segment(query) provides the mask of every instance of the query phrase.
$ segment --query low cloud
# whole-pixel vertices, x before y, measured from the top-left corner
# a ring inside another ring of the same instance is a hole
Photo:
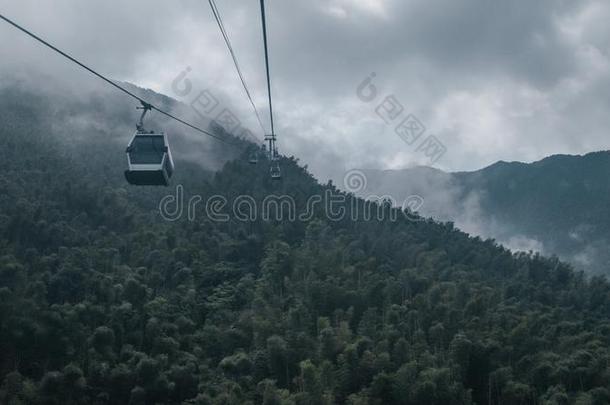
[[[394,133],[393,128],[377,118],[373,105],[363,105],[355,95],[355,89],[365,76],[375,71],[381,95],[395,95],[410,113],[415,114],[447,148],[447,154],[434,165],[447,171],[474,170],[501,159],[531,161],[555,153],[580,153],[607,148],[610,100],[607,90],[610,78],[609,4],[600,0],[491,2],[479,0],[427,2],[422,0],[310,1],[268,2],[272,83],[280,150],[285,154],[299,156],[323,182],[352,167],[403,168],[426,163]],[[2,12],[109,76],[174,96],[170,83],[186,66],[192,69],[191,81],[197,89],[210,89],[258,136],[263,136],[246,99],[220,35],[205,2],[195,1],[150,3],[139,0],[127,3],[115,0],[99,3],[60,0],[47,5],[31,0],[16,2],[0,0]],[[217,2],[241,65],[268,130],[264,68],[258,7],[256,3],[224,1]],[[4,71],[24,72],[32,70],[67,79],[76,86],[96,80],[6,24],[0,24],[0,55]]]

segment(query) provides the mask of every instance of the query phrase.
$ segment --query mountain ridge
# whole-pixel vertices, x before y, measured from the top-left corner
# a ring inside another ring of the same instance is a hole
[[[610,261],[604,251],[608,245],[607,236],[610,224],[605,208],[610,201],[610,187],[604,174],[610,172],[610,151],[596,151],[580,155],[557,154],[529,163],[500,161],[476,171],[448,173],[421,169],[379,173],[363,171],[371,176],[367,184],[368,188],[360,195],[373,194],[387,194],[400,197],[412,194],[421,195],[426,202],[422,208],[422,215],[430,215],[440,220],[455,221],[457,226],[472,234],[495,238],[508,245],[511,238],[530,239],[530,246],[547,254],[555,254],[567,260],[576,266],[595,273],[609,273]]]
[[[469,236],[450,225],[395,210],[397,221],[348,215],[371,204],[317,181],[293,157],[281,157],[283,181],[271,181],[265,157],[256,167],[221,144],[215,151],[224,164],[216,171],[176,154],[176,172],[172,188],[136,188],[126,185],[121,174],[125,160],[123,138],[130,136],[132,114],[116,115],[117,95],[93,95],[105,108],[69,104],[66,113],[61,99],[36,104],[28,95],[13,93],[0,99],[0,136],[5,142],[0,157],[7,166],[0,175],[0,401],[4,403],[63,404],[334,404],[439,404],[530,403],[605,403],[609,401],[610,285],[603,277],[590,279],[556,259],[533,254],[514,254],[490,240]],[[301,221],[265,219],[216,221],[205,214],[168,221],[159,214],[159,203],[180,184],[188,195],[225,196],[227,211],[238,196],[251,196],[258,204],[271,194],[292,196],[299,211],[306,209],[312,196],[334,193],[345,198],[345,217],[331,219],[323,206],[314,206],[311,218]],[[375,203],[376,208],[388,213],[392,207]],[[70,117],[49,127],[59,117]],[[113,121],[112,129],[100,124]]]

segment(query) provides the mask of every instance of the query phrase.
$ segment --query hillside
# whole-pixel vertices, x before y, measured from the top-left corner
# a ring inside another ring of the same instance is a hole
[[[607,209],[610,199],[610,184],[606,178],[610,170],[610,151],[590,153],[582,156],[557,155],[529,164],[517,162],[499,162],[475,172],[446,173],[427,168],[417,168],[401,171],[367,171],[369,188],[362,193],[388,194],[401,199],[403,195],[418,194],[426,200],[420,212],[442,220],[454,221],[459,228],[475,235],[494,238],[510,248],[539,251],[547,255],[556,255],[578,268],[594,274],[610,275],[610,264],[608,232],[610,228],[610,214]]]
[[[124,149],[136,113],[119,115],[122,95],[94,93],[77,103],[11,86],[0,93],[0,161],[0,327],[0,402],[12,404],[421,404],[605,404],[609,402],[610,285],[601,277],[590,280],[561,262],[536,255],[514,254],[492,241],[473,238],[449,225],[382,207],[382,212],[396,214],[396,220],[365,220],[363,201],[317,182],[295,158],[282,157],[283,181],[271,182],[265,160],[254,166],[228,147],[176,137],[176,185],[183,185],[186,197],[221,195],[231,202],[244,194],[260,204],[268,195],[292,196],[298,213],[306,211],[311,197],[332,192],[345,198],[343,218],[331,217],[323,205],[317,205],[307,219],[212,220],[201,207],[194,218],[162,219],[157,206],[164,196],[177,192],[174,187],[158,189],[128,187],[123,181]],[[194,158],[201,149],[201,162]]]

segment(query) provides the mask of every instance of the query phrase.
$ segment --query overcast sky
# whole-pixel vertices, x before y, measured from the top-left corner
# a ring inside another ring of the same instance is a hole
[[[531,161],[555,153],[581,153],[608,148],[610,119],[610,1],[518,0],[509,1],[463,0],[267,0],[273,92],[280,152],[298,157],[323,181],[353,168],[397,169],[430,162],[417,145],[432,134],[446,147],[446,153],[433,165],[451,171],[477,169],[499,160]],[[239,82],[206,0],[162,1],[0,0],[0,12],[20,23],[108,75],[159,91],[188,103],[200,91],[207,88],[258,135],[262,135]],[[216,0],[249,86],[268,126],[258,0]],[[0,65],[21,71],[26,66],[36,66],[72,80],[93,80],[6,24],[0,23]],[[397,122],[411,113],[426,127],[426,133],[410,146],[394,132]],[[390,94],[405,107],[401,117],[387,125],[374,110]],[[192,93],[182,97],[172,92],[172,80],[187,67],[191,68]],[[357,97],[357,86],[373,71],[378,98],[367,104]]]

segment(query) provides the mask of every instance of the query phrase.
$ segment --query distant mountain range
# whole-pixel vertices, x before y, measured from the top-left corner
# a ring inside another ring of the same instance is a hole
[[[360,195],[391,195],[398,203],[410,195],[419,195],[425,199],[419,213],[441,220],[454,222],[456,226],[469,233],[486,238],[492,238],[515,250],[538,251],[548,255],[556,255],[579,268],[594,273],[610,274],[610,251],[609,247],[610,213],[608,209],[610,202],[610,151],[602,151],[581,155],[554,155],[533,163],[509,162],[501,161],[477,171],[448,173],[433,168],[423,167],[394,171],[364,170],[367,180],[367,187]]]
[[[177,167],[170,188],[132,187],[124,181],[125,149],[139,115],[133,103],[118,92],[91,90],[72,94],[46,81],[0,85],[0,162],[0,369],[0,404],[461,404],[610,404],[610,283],[602,277],[587,278],[555,258],[511,252],[487,239],[472,238],[450,225],[412,216],[364,218],[365,202],[350,195],[335,208],[346,215],[337,221],[321,204],[311,207],[312,197],[341,194],[332,184],[322,185],[294,158],[281,156],[282,181],[269,179],[269,160],[263,155],[255,166],[248,162],[249,143],[242,148],[194,135],[157,113],[146,124],[167,131]],[[459,214],[465,228],[534,239],[542,246],[571,246],[563,255],[585,252],[598,240],[601,253],[607,221],[604,212],[608,154],[579,157],[556,157],[531,165],[500,163],[479,172],[448,174],[424,168],[398,173],[370,172],[368,184],[399,193],[419,193],[427,198],[424,207],[441,218]],[[269,196],[290,196],[296,213],[312,214],[304,219],[261,215]],[[137,93],[184,118],[191,109],[161,95],[134,88]],[[254,218],[236,216],[235,202],[245,197],[254,202]],[[211,202],[224,197],[228,203],[210,210],[204,201],[195,210],[192,195]],[[161,215],[161,208],[176,208],[177,219]],[[226,221],[209,213],[226,213]]]

